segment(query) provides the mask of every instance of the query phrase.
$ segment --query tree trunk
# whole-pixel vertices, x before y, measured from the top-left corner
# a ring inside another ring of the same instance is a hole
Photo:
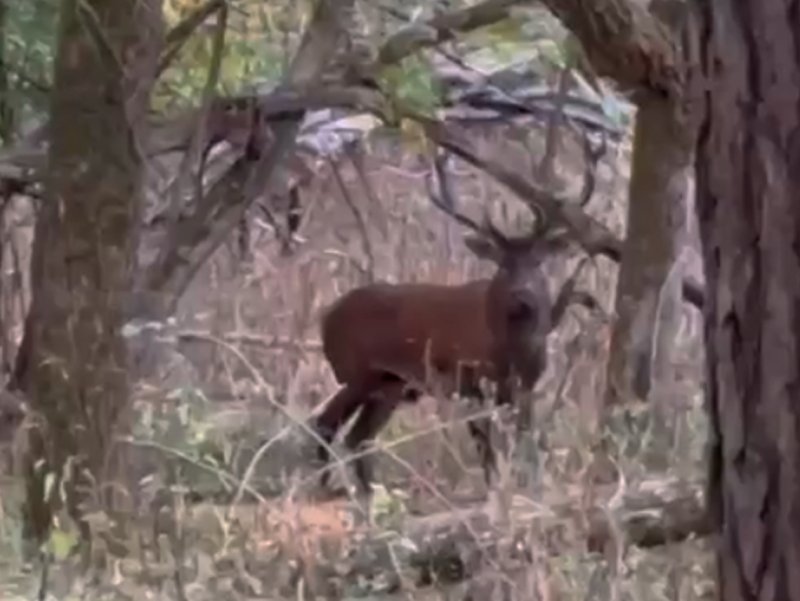
[[[672,102],[651,94],[642,94],[638,106],[630,187],[627,232],[623,248],[616,299],[617,320],[613,331],[608,373],[607,403],[634,400],[648,400],[655,384],[661,391],[671,383],[670,350],[674,345],[680,314],[682,270],[679,263],[681,248],[685,242],[686,210],[692,154],[692,143],[677,106]]]
[[[11,93],[8,69],[7,37],[8,9],[6,3],[0,3],[0,140],[5,145],[10,145],[13,140],[15,120],[15,113],[10,94]]]
[[[800,56],[798,49],[800,26],[800,3],[796,0],[718,0],[702,3],[704,23],[701,40],[707,104],[697,145],[697,204],[707,281],[706,336],[708,371],[708,398],[713,429],[709,499],[719,527],[719,580],[723,600],[800,599],[800,431],[800,213],[800,112]]]
[[[160,24],[159,0],[64,0],[61,5],[60,28],[51,107],[51,143],[45,201],[37,220],[32,265],[33,294],[30,320],[29,366],[22,385],[40,419],[38,428],[31,432],[31,453],[27,460],[27,493],[26,518],[27,535],[40,542],[48,533],[54,508],[63,505],[80,525],[79,504],[88,500],[108,476],[112,440],[128,404],[123,304],[132,287],[141,189],[142,160],[136,146],[146,111],[158,48],[157,28]],[[48,478],[54,478],[55,486],[44,486]]]

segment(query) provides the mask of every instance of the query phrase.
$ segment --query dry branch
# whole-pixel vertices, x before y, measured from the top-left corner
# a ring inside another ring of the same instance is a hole
[[[227,11],[227,6],[223,0],[209,0],[192,11],[180,22],[167,33],[165,40],[166,46],[161,55],[157,71],[159,75],[167,69],[179,52],[189,38],[204,21],[215,13],[220,12]]]

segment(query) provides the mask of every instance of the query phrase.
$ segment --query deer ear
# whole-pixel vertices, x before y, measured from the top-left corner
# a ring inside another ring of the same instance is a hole
[[[468,249],[480,258],[489,260],[499,264],[501,258],[501,250],[494,241],[486,237],[478,235],[464,235],[464,242]]]

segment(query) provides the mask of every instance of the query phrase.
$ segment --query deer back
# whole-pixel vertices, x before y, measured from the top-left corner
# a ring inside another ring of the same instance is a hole
[[[397,284],[377,283],[352,290],[333,303],[323,317],[322,328],[323,350],[339,383],[358,381],[372,371],[388,371],[406,379],[425,381],[432,369],[441,374],[452,374],[461,362],[473,365],[484,375],[493,376],[496,344],[489,322],[488,295],[492,280],[477,280],[462,285],[452,286],[429,284]]]

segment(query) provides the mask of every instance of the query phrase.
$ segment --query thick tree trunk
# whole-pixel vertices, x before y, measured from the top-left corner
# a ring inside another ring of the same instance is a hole
[[[89,498],[106,479],[112,441],[128,401],[125,345],[122,335],[124,301],[132,287],[141,189],[141,158],[137,148],[138,129],[144,119],[158,48],[159,2],[152,0],[65,0],[62,4],[59,41],[51,109],[51,142],[45,202],[37,220],[32,265],[33,300],[29,322],[29,366],[23,386],[40,418],[38,427],[31,432],[31,454],[27,460],[27,534],[40,541],[48,533],[53,508],[63,504],[80,524],[78,505]],[[55,487],[45,487],[46,478],[55,477]]]
[[[8,10],[6,3],[0,3],[0,140],[4,145],[8,145],[13,141],[14,129],[14,110],[10,95],[11,91],[9,81],[7,47],[7,36]]]
[[[697,204],[707,281],[706,337],[708,370],[708,397],[714,430],[710,480],[712,505],[719,529],[719,580],[723,600],[800,599],[800,315],[800,112],[800,3],[796,0],[716,0],[704,3],[704,24],[701,41],[708,101],[698,143],[697,168]]]
[[[678,108],[673,102],[653,95],[643,95],[638,105],[629,199],[627,234],[623,247],[616,303],[617,320],[614,327],[609,361],[607,402],[649,400],[654,384],[661,391],[668,389],[671,382],[671,349],[674,345],[680,314],[682,269],[678,263],[685,238],[687,198],[692,157],[692,144]]]

